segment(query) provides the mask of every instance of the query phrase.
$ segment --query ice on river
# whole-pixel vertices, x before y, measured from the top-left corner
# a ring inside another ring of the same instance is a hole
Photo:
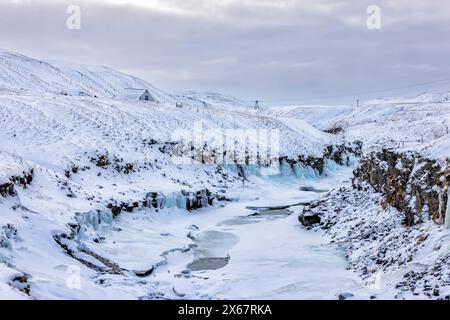
[[[298,180],[275,182],[262,179],[257,189],[243,189],[238,191],[239,200],[221,208],[206,209],[188,214],[177,211],[146,215],[136,214],[122,215],[114,224],[122,231],[110,231],[103,243],[96,245],[96,249],[102,248],[104,254],[112,258],[123,267],[143,270],[160,261],[164,261],[147,280],[164,298],[271,299],[336,299],[341,292],[357,293],[365,290],[359,277],[347,269],[347,262],[339,248],[329,244],[322,232],[306,231],[299,226],[297,215],[302,207],[294,207],[284,210],[265,211],[262,215],[245,207],[276,206],[311,201],[321,194],[300,190]],[[314,188],[328,190],[341,185],[347,173],[342,173],[332,177],[310,182]],[[149,292],[151,298],[154,292]]]

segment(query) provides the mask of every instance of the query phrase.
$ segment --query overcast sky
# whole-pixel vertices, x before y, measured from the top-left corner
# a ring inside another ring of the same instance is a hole
[[[248,100],[260,99],[270,104],[317,103],[352,103],[357,99],[419,93],[425,91],[450,91],[450,81],[371,94],[364,93],[450,78],[450,4],[448,0],[200,0],[91,0],[87,1],[43,0],[0,0],[0,47],[38,58],[106,65],[143,78],[166,91],[177,92],[190,90],[223,92]],[[81,7],[81,30],[70,30],[66,28],[67,7],[72,4]],[[369,30],[365,24],[369,16],[366,11],[369,5],[378,5],[381,10],[381,30]]]

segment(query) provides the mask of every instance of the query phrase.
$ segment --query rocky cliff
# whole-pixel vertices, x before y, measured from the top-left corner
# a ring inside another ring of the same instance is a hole
[[[345,252],[350,268],[358,272],[375,293],[374,298],[394,298],[399,299],[415,297],[442,299],[450,299],[450,234],[442,225],[448,223],[449,202],[450,164],[448,160],[435,160],[426,158],[415,152],[400,152],[384,149],[363,157],[355,170],[351,186],[329,192],[321,200],[313,202],[304,208],[299,217],[300,223],[308,229],[321,228],[330,236],[331,242],[337,244]]]
[[[392,206],[404,214],[404,222],[407,227],[431,219],[439,224],[443,224],[445,220],[445,214],[448,195],[448,189],[450,182],[450,161],[440,161],[424,158],[419,153],[408,152],[400,153],[384,149],[378,152],[372,153],[363,158],[354,173],[353,187],[358,190],[363,190],[368,183],[376,192],[382,193],[382,203],[383,209]]]

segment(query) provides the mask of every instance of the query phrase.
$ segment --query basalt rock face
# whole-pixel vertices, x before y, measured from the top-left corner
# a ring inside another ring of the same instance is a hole
[[[214,194],[208,189],[204,189],[197,191],[187,191],[183,190],[177,194],[167,195],[156,192],[149,192],[142,201],[122,202],[113,201],[106,206],[110,210],[115,218],[123,212],[131,213],[136,209],[150,208],[160,210],[167,208],[173,208],[184,209],[190,212],[199,209],[211,206],[213,206],[215,202],[226,201],[231,201],[222,195]]]
[[[155,192],[148,193],[146,201],[148,207],[156,209],[163,209],[168,206],[171,200],[176,203],[170,205],[189,211],[192,211],[198,209],[207,207],[212,206],[215,200],[221,201],[226,199],[225,198],[213,195],[211,191],[207,189],[197,191],[187,191],[183,190],[180,194],[174,197],[174,199],[170,199],[166,196]]]
[[[353,155],[357,157],[362,157],[362,147],[363,145],[361,141],[356,141],[350,145],[339,145],[335,146],[331,145],[326,148],[324,154],[324,158],[335,161],[338,165],[348,165],[348,155]]]
[[[345,253],[350,268],[356,271],[368,284],[378,286],[385,282],[387,288],[392,288],[392,298],[401,299],[415,296],[419,298],[448,299],[450,290],[450,257],[448,253],[448,232],[434,223],[444,223],[447,209],[450,178],[450,162],[427,159],[417,153],[407,152],[395,152],[391,150],[382,150],[368,155],[363,158],[354,173],[353,186],[330,191],[322,198],[304,207],[298,218],[306,229],[321,228],[330,238],[332,243],[337,244]],[[302,221],[306,217],[318,216],[321,222],[309,226]]]
[[[321,157],[306,156],[302,155],[295,159],[290,159],[286,157],[280,157],[280,164],[285,161],[293,169],[298,164],[304,167],[309,167],[317,171],[320,175],[324,173],[326,162],[330,160],[335,162],[337,164],[342,166],[346,165],[346,166],[350,165],[350,156],[361,157],[362,153],[362,141],[356,141],[351,144],[333,145],[327,146],[323,152],[323,156]]]
[[[363,158],[354,173],[353,187],[359,190],[364,190],[366,182],[377,192],[381,193],[383,197],[382,204],[384,208],[391,206],[404,213],[404,225],[409,226],[423,222],[423,218],[429,218],[438,223],[443,223],[445,218],[446,204],[448,200],[447,192],[450,181],[450,163],[445,161],[439,162],[435,160],[425,158],[416,153],[410,152],[399,153],[391,150],[384,149],[380,151],[372,153]]]

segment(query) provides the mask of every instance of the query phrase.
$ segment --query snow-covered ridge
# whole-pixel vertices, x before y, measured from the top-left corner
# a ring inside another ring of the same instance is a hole
[[[422,94],[416,97],[408,98],[394,98],[373,100],[365,102],[345,117],[334,121],[331,126],[344,128],[346,137],[352,139],[360,139],[365,142],[366,149],[377,149],[381,147],[419,151],[431,158],[448,158],[450,131],[450,92],[440,94]]]
[[[85,65],[67,62],[34,59],[8,50],[0,49],[0,92],[14,92],[24,94],[42,94],[112,98],[119,97],[125,88],[147,89],[154,98],[159,102],[173,103],[178,102],[185,105],[207,108],[217,107],[222,108],[247,109],[251,104],[231,96],[213,92],[188,92],[176,95],[167,93],[155,87],[146,81],[128,74],[123,73],[105,66],[99,66]]]
[[[345,119],[345,117],[352,113],[355,107],[342,105],[338,106],[305,105],[303,106],[279,106],[271,107],[261,111],[261,114],[268,115],[282,119],[291,119],[289,121],[302,120],[322,130],[330,129],[335,122],[341,119]]]
[[[48,139],[65,145],[65,150],[75,149],[84,150],[92,148],[82,144],[94,145],[99,149],[108,149],[112,145],[123,144],[124,134],[128,135],[130,140],[137,141],[143,136],[165,142],[170,141],[172,133],[177,129],[191,130],[196,122],[202,121],[205,130],[210,128],[231,129],[235,128],[252,129],[263,128],[280,130],[282,155],[290,157],[301,155],[311,155],[320,156],[325,146],[336,143],[339,139],[323,133],[302,121],[291,122],[279,120],[273,117],[257,114],[244,102],[236,98],[216,93],[189,93],[177,96],[166,93],[143,80],[105,67],[87,66],[70,63],[41,61],[5,50],[0,50],[0,121],[5,125],[0,133],[6,142],[15,136],[19,142],[27,136],[23,143],[30,145],[30,153],[38,145],[50,143]],[[156,104],[133,101],[121,101],[118,97],[125,88],[146,88],[158,100]],[[175,108],[175,102],[182,103],[183,108]],[[23,135],[18,132],[26,123],[29,128],[21,130]],[[78,138],[73,137],[74,130],[78,133]],[[133,157],[132,153],[128,152],[126,157]]]
[[[304,121],[322,130],[330,130],[349,140],[363,140],[365,151],[373,151],[385,147],[402,150],[418,151],[428,158],[441,159],[450,157],[449,151],[450,147],[450,92],[442,93],[426,93],[411,97],[399,97],[376,99],[361,102],[360,106],[293,106],[271,107],[262,111],[258,114],[274,117],[287,124],[293,124],[299,121]]]
[[[25,94],[42,94],[98,97],[111,98],[118,96],[126,88],[146,88],[159,102],[174,102],[172,97],[143,80],[103,66],[89,66],[63,62],[37,60],[26,56],[5,50],[0,49],[0,93],[3,91],[10,91]]]
[[[188,91],[180,94],[176,96],[177,100],[185,104],[199,107],[210,108],[227,108],[245,110],[249,111],[253,107],[251,103],[247,101],[244,101],[233,96],[219,93],[215,92],[202,92]]]

